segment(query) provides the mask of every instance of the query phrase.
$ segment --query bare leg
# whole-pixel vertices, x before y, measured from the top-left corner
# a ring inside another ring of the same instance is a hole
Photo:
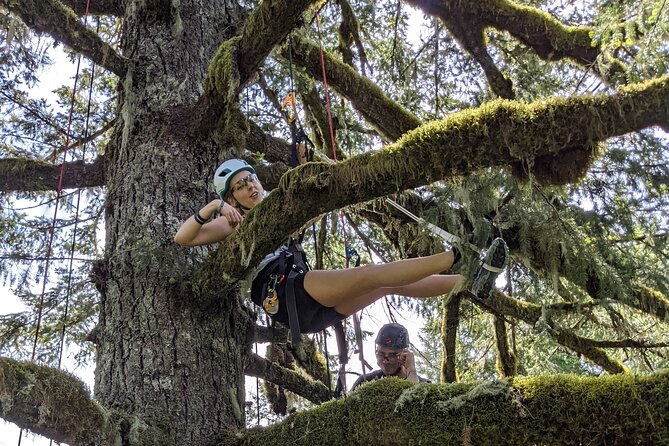
[[[424,298],[436,296],[449,293],[460,282],[464,280],[464,277],[460,275],[432,275],[408,285],[397,287],[383,287],[361,295],[354,295],[334,307],[337,312],[346,315],[350,315],[370,305],[383,296],[392,295],[400,295],[408,297],[420,298]]]
[[[351,299],[371,293],[381,288],[391,288],[402,287],[419,281],[427,277],[449,269],[453,262],[453,252],[449,251],[431,256],[402,260],[385,264],[369,265],[363,267],[335,270],[317,270],[311,271],[305,276],[304,285],[305,289],[313,298],[326,307],[335,307]]]

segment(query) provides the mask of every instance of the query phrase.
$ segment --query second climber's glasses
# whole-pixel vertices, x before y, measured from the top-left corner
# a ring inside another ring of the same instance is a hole
[[[376,357],[380,360],[393,361],[398,359],[401,353],[401,352],[384,353],[380,351],[376,351]]]

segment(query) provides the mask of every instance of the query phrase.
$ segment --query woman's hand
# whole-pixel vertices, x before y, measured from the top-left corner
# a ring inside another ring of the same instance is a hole
[[[195,215],[191,216],[181,225],[174,238],[176,243],[183,246],[197,246],[206,245],[222,241],[231,234],[243,219],[239,212],[233,207],[219,199],[214,199],[198,211],[200,221],[196,220]],[[217,212],[226,217],[224,218],[212,218]]]
[[[229,204],[225,202],[221,202],[221,200],[213,200],[218,201],[222,203],[222,205],[219,204],[220,208],[220,215],[226,218],[232,227],[235,227],[243,221],[243,217],[237,209]]]

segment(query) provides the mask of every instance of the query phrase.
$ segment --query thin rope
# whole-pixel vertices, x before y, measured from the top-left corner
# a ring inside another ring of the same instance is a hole
[[[71,295],[71,288],[73,271],[74,253],[77,235],[81,198],[81,188],[78,188],[75,212],[75,219],[70,250],[67,285],[66,292],[65,307],[62,322],[62,326],[59,345],[58,368],[61,368],[64,345],[66,325],[69,313],[69,303]],[[90,82],[87,101],[87,108],[84,127],[84,140],[88,139],[93,86],[95,78],[96,63],[91,63],[91,71]],[[82,160],[85,156],[87,147],[87,142],[85,142],[82,151]],[[98,17],[96,30],[99,34],[100,22]]]
[[[54,213],[50,229],[45,262],[44,275],[38,307],[38,313],[34,339],[31,356],[31,362],[34,362],[35,358],[44,304],[44,299],[48,277],[48,273],[52,249],[59,202],[62,196],[62,188],[65,170],[65,164],[70,141],[70,133],[72,121],[74,104],[80,69],[81,55],[78,60],[73,88],[71,97],[65,144],[63,152],[63,159],[60,171],[56,197],[54,205]],[[87,0],[84,18],[84,25],[86,25],[89,12],[90,0]],[[20,446],[23,433],[23,429],[20,429],[18,444]]]
[[[31,357],[31,363],[35,358],[37,345],[41,323],[44,299],[48,277],[48,270],[50,265],[50,261],[57,217],[58,206],[61,196],[64,174],[66,158],[69,145],[69,139],[76,89],[78,82],[81,56],[78,61],[73,91],[72,91],[65,145],[63,152],[63,160],[61,166],[56,199],[54,205],[54,212],[51,226],[49,230],[49,240],[47,246],[47,250],[45,264],[44,275],[38,308],[38,315]]]
[[[260,378],[256,377],[256,402],[257,426],[261,425],[260,424],[260,409],[259,388],[259,379]],[[258,356],[258,346],[256,341],[254,344],[254,347],[256,356]]]
[[[328,120],[330,135],[333,157],[334,161],[337,161],[336,148],[335,140],[332,121],[329,94],[326,73],[325,67],[324,54],[322,44],[320,22],[319,13],[316,16],[316,21],[318,33],[319,43],[319,49],[321,64],[325,93],[326,101],[326,105]]]

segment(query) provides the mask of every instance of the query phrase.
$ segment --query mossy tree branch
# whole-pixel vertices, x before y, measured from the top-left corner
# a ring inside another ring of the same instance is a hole
[[[516,375],[517,371],[517,359],[509,343],[507,333],[506,322],[504,318],[497,315],[493,315],[497,357],[497,362],[496,362],[498,373],[501,377],[511,377]]]
[[[669,125],[669,75],[656,80],[622,89],[617,95],[578,96],[566,99],[558,98],[531,104],[523,104],[507,101],[495,101],[476,109],[454,114],[443,120],[430,122],[410,132],[383,150],[366,153],[336,164],[310,163],[291,170],[283,177],[279,186],[249,214],[243,226],[221,246],[199,274],[200,291],[214,295],[221,285],[221,279],[232,281],[241,277],[267,253],[272,250],[305,222],[319,215],[343,207],[448,178],[472,174],[483,167],[525,165],[534,173],[545,166],[537,166],[536,160],[544,156],[560,157],[564,153],[583,146],[587,152],[596,142],[654,125]],[[564,183],[577,180],[595,158],[593,153],[576,172],[571,164],[566,170],[537,177],[538,183]]]
[[[76,13],[56,0],[0,0],[0,6],[7,8],[11,12],[17,14],[25,23],[28,27],[39,33],[47,33],[55,39],[67,45],[85,56],[94,62],[120,77],[124,76],[127,70],[127,61],[114,50],[110,45],[106,43],[92,30],[83,24]]]
[[[0,416],[4,419],[53,440],[70,444],[74,446],[114,444],[141,445],[165,445],[168,441],[162,431],[148,426],[141,421],[118,412],[106,410],[90,399],[88,391],[80,380],[59,370],[30,363],[23,363],[0,357]]]
[[[56,190],[58,187],[62,165],[55,165],[41,161],[15,158],[0,159],[0,191],[33,191]],[[64,169],[67,174],[63,178],[62,188],[76,188],[105,186],[104,163],[104,157],[100,156],[93,163],[87,164],[81,161],[69,162],[65,163]]]
[[[447,444],[508,445],[531,444],[662,444],[669,441],[669,373],[650,376],[623,375],[583,378],[565,375],[538,377],[514,378],[511,385],[503,382],[460,384],[414,384],[394,378],[382,379],[362,386],[345,399],[329,402],[311,410],[297,413],[270,427],[231,434],[220,439],[221,446],[268,445],[362,444],[367,445]],[[611,419],[617,420],[615,432],[611,432]]]
[[[626,283],[612,266],[588,246],[583,235],[573,222],[563,219],[558,221],[552,220],[536,221],[531,213],[523,212],[523,224],[503,230],[504,237],[510,249],[532,269],[547,278],[555,273],[582,289],[595,301],[606,300],[613,300],[621,304],[630,306],[664,321],[669,313],[669,299],[660,292],[637,282]]]
[[[385,138],[392,141],[396,140],[407,131],[414,129],[421,124],[420,120],[390,99],[385,94],[381,89],[368,79],[361,76],[352,68],[329,54],[326,50],[324,54],[327,80],[329,85],[340,94],[348,99],[356,110]],[[313,78],[323,81],[319,49],[318,45],[294,32],[293,45],[293,62],[302,68]]]
[[[205,82],[205,92],[204,103],[199,115],[201,124],[205,129],[210,128],[226,129],[227,124],[224,118],[228,115],[228,111],[237,101],[238,94],[251,80],[261,63],[273,49],[277,45],[282,42],[291,30],[297,26],[303,13],[316,0],[268,0],[260,3],[247,18],[239,35],[222,43],[211,60]]]
[[[499,70],[486,48],[485,25],[478,14],[473,14],[468,6],[451,6],[451,2],[447,0],[442,2],[428,1],[407,2],[419,7],[428,13],[438,16],[466,52],[470,54],[483,70],[491,90],[499,97],[509,99],[515,99],[512,82]]]
[[[94,15],[104,15],[119,16],[123,14],[124,11],[123,0],[90,0],[89,10],[89,14]],[[87,0],[59,0],[65,5],[79,15],[85,15]]]
[[[338,0],[337,2],[341,9],[341,22],[338,31],[339,43],[338,48],[345,63],[354,68],[354,55],[351,46],[355,45],[358,52],[358,56],[360,61],[360,66],[363,76],[366,72],[367,58],[360,35],[360,26],[352,7],[348,0]]]
[[[567,58],[583,68],[591,70],[607,82],[611,76],[624,70],[624,66],[615,60],[608,71],[602,70],[597,63],[601,49],[592,46],[591,28],[583,26],[578,27],[566,26],[549,14],[533,7],[526,6],[507,0],[498,0],[483,2],[474,1],[436,0],[405,0],[410,4],[419,8],[429,14],[439,17],[454,36],[484,69],[493,90],[503,98],[504,84],[499,80],[504,78],[501,73],[495,73],[496,67],[490,67],[491,61],[485,48],[485,41],[481,39],[485,28],[489,27],[508,32],[514,37],[535,51],[540,58],[549,61],[561,60]],[[480,35],[472,36],[471,29],[480,30]]]
[[[300,374],[252,353],[247,357],[248,361],[244,371],[246,375],[260,378],[278,385],[317,404],[330,400],[331,396],[328,387],[318,381],[312,380]]]

